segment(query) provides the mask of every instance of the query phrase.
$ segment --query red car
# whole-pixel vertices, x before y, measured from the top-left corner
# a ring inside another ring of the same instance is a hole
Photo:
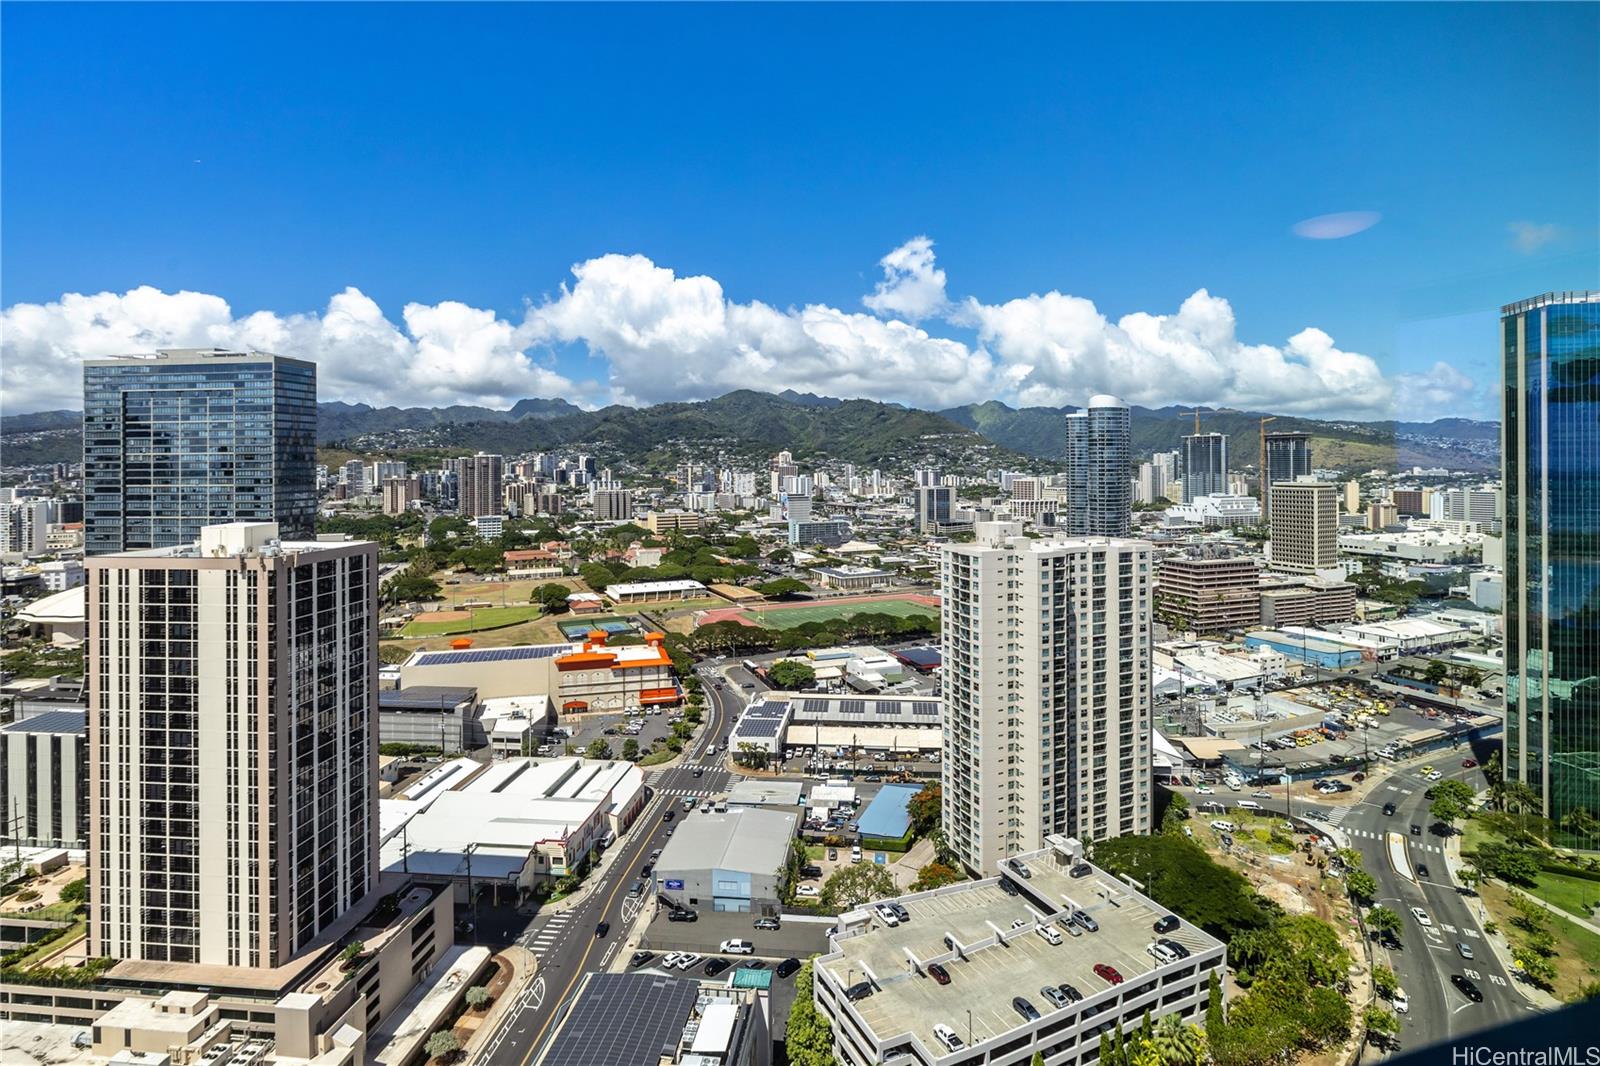
[[[1093,968],[1095,974],[1114,986],[1121,983],[1125,980],[1118,970],[1109,964],[1098,963]]]
[[[1473,768],[1478,765],[1475,759],[1467,758],[1462,761],[1461,766],[1464,768]]]

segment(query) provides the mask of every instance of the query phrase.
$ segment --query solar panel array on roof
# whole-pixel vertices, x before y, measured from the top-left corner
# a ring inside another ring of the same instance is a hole
[[[647,975],[596,973],[588,979],[541,1061],[544,1066],[616,1066],[627,1063],[654,1063],[674,1054],[700,988],[696,981]]]
[[[939,708],[937,704],[933,703],[919,703],[913,705],[911,709],[913,714],[927,716],[937,716],[939,713]]]
[[[857,699],[839,701],[838,710],[840,714],[861,714],[865,713],[866,707],[865,701]]]
[[[417,661],[418,666],[439,666],[523,660],[537,660],[565,653],[571,649],[566,645],[541,645],[501,648],[471,649],[457,651],[424,653]]]
[[[897,715],[901,713],[904,705],[898,701],[875,701],[873,709],[877,714],[884,715]]]
[[[735,732],[737,736],[746,737],[775,737],[782,720],[770,718],[754,718],[746,717],[741,722]]]
[[[800,710],[808,714],[819,714],[825,712],[829,706],[829,701],[818,699],[808,699],[801,701]]]

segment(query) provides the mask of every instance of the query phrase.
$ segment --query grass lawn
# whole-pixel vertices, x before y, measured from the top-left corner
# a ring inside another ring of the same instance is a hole
[[[87,920],[85,916],[77,920],[67,933],[40,946],[33,951],[11,964],[22,969],[35,965],[85,937],[87,932]]]
[[[1600,903],[1600,882],[1541,870],[1536,885],[1529,889],[1530,893],[1579,917],[1590,921],[1591,905]]]
[[[1600,937],[1558,915],[1549,914],[1549,927],[1554,939],[1552,962],[1555,966],[1557,975],[1552,986],[1552,993],[1564,1001],[1572,1001],[1585,983],[1600,977]],[[1512,892],[1497,883],[1489,883],[1481,888],[1480,895],[1490,914],[1513,943],[1520,942],[1522,934],[1508,920],[1516,914],[1510,903]]]
[[[434,622],[410,622],[401,631],[404,637],[444,636],[470,633],[485,629],[499,628],[532,620],[540,616],[541,608],[535,605],[526,605],[483,608],[471,611],[471,619],[454,621]]]
[[[865,603],[821,603],[809,606],[758,610],[750,612],[751,619],[760,625],[769,628],[785,629],[812,622],[827,622],[866,613],[884,614],[899,617],[938,617],[938,609],[909,600],[889,599]]]
[[[25,912],[20,909],[21,905],[5,908],[4,913],[13,917],[45,921],[70,921],[77,917],[82,904],[59,901],[39,909]]]

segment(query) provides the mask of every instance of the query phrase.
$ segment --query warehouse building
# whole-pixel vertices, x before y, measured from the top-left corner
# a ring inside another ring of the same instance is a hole
[[[454,752],[474,751],[486,745],[487,739],[479,717],[477,690],[472,687],[420,685],[401,689],[381,689],[378,694],[379,744],[419,744],[439,747],[441,751]]]
[[[1161,935],[1181,945],[1184,956],[1161,962],[1145,949],[1156,937],[1151,926],[1169,912],[1108,872],[1084,863],[1082,846],[1074,839],[1051,835],[1044,849],[1018,856],[1029,876],[1010,879],[1018,894],[1007,894],[994,877],[897,898],[913,918],[890,929],[865,908],[839,916],[830,951],[815,962],[813,994],[818,1011],[831,1022],[834,1059],[849,1066],[894,1062],[908,1066],[955,1062],[1025,1066],[1037,1053],[1048,1066],[1071,1066],[1098,1061],[1100,1036],[1114,1027],[1130,1033],[1149,1015],[1156,1020],[1170,1013],[1197,1024],[1205,1015],[1208,979],[1225,971],[1224,944],[1184,921]],[[1071,983],[1082,998],[1057,1008],[1036,990]],[[1064,921],[1073,909],[1085,910],[1099,926],[1092,934]],[[952,978],[946,986],[927,977],[927,966],[940,963]],[[1012,1005],[1019,994],[1035,1007],[1033,1018],[1025,1020]],[[1111,984],[1093,969],[1100,964],[1115,967],[1121,981]],[[962,1046],[953,1051],[935,1036],[935,1027],[958,1038]]]
[[[702,810],[685,815],[662,851],[654,870],[658,893],[667,902],[687,909],[775,914],[781,911],[786,865],[799,820],[795,813],[756,806],[732,806],[722,813]]]

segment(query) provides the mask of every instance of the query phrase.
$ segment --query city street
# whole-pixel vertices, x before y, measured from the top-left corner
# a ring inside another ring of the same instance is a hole
[[[1382,780],[1359,804],[1328,810],[1327,824],[1338,827],[1363,857],[1364,867],[1378,881],[1378,903],[1397,912],[1402,917],[1401,951],[1376,951],[1380,960],[1386,954],[1410,1000],[1410,1013],[1401,1017],[1400,1045],[1405,1051],[1460,1038],[1473,1031],[1518,1020],[1534,1012],[1482,934],[1481,905],[1475,896],[1462,894],[1449,875],[1443,852],[1445,838],[1435,834],[1425,793],[1429,786],[1413,764]],[[1464,749],[1417,760],[1422,764],[1432,763],[1448,779],[1464,780],[1478,790],[1486,787],[1480,768],[1464,769],[1459,764],[1469,752]],[[1454,973],[1471,979],[1483,993],[1484,1003],[1474,1004],[1449,982]],[[1396,871],[1387,842],[1387,833],[1399,833],[1408,870]],[[1434,924],[1424,928],[1410,912],[1412,907],[1422,907]],[[1462,959],[1457,945],[1465,943],[1475,958]],[[1409,834],[1412,823],[1424,828],[1420,838]],[[1386,803],[1396,804],[1392,817],[1382,813]],[[1427,867],[1427,877],[1418,875],[1418,863]]]
[[[664,846],[671,825],[662,818],[667,809],[676,809],[684,796],[708,797],[726,790],[729,780],[720,756],[707,758],[703,754],[710,743],[721,745],[731,722],[707,685],[706,717],[701,733],[690,743],[678,765],[664,769],[647,769],[646,778],[653,795],[632,828],[610,848],[603,868],[585,883],[583,901],[570,909],[543,908],[528,922],[520,942],[539,959],[536,976],[530,984],[514,993],[518,998],[516,1007],[506,1015],[500,1029],[479,1048],[472,1061],[490,1063],[527,1064],[553,1026],[559,1007],[568,1003],[583,973],[606,968],[623,948],[628,928],[650,897],[631,898],[627,892],[652,852]],[[595,935],[602,921],[610,925],[605,937]]]

